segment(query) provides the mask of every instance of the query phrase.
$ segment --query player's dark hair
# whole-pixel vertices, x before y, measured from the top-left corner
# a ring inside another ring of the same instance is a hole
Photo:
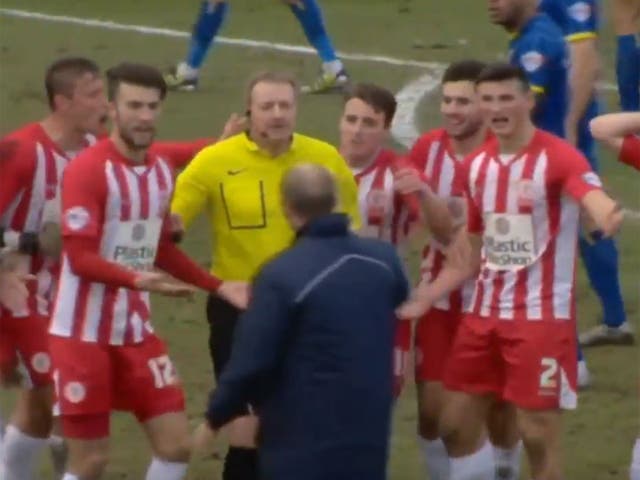
[[[531,88],[525,72],[521,67],[512,65],[508,63],[500,62],[487,65],[480,73],[476,81],[476,86],[482,83],[493,82],[501,82],[511,80],[515,80],[519,82],[523,91],[527,91]]]
[[[88,58],[80,57],[66,57],[57,60],[48,66],[45,73],[45,87],[48,103],[52,111],[55,107],[54,100],[56,95],[63,95],[69,98],[73,95],[76,80],[80,77],[88,73],[98,76],[100,73],[100,69],[96,63]]]
[[[450,64],[445,71],[442,78],[442,83],[467,81],[471,82],[475,82],[478,78],[481,72],[488,66],[485,62],[469,59],[467,60],[463,60]]]
[[[395,114],[397,106],[397,102],[393,93],[387,89],[371,83],[359,83],[347,90],[345,97],[345,102],[350,100],[356,98],[361,100],[373,108],[377,112],[383,112],[385,119],[385,127],[389,127]]]
[[[299,84],[295,76],[287,72],[279,71],[261,71],[251,77],[248,81],[245,93],[246,106],[249,107],[251,103],[251,96],[255,86],[260,83],[268,83],[287,84],[291,86],[294,92],[296,99],[300,91]],[[246,113],[250,114],[249,109]]]
[[[156,68],[146,64],[123,62],[111,68],[106,72],[107,82],[108,100],[113,101],[121,84],[126,84],[155,89],[159,91],[161,100],[165,98],[167,91],[167,86],[160,71]]]

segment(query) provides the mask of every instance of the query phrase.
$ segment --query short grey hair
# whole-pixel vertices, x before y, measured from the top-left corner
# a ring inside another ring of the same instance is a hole
[[[332,213],[338,202],[338,195],[337,186],[333,174],[321,165],[310,163],[296,165],[286,172],[281,185],[283,199],[286,205],[297,215],[309,220]]]

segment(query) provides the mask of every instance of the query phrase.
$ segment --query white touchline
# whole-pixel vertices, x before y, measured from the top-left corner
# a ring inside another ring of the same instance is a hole
[[[102,29],[134,32],[149,35],[182,38],[189,38],[192,33],[172,29],[130,24],[126,24],[103,20],[50,14],[14,9],[0,8],[0,15],[44,21],[54,23],[71,24]],[[312,55],[317,55],[315,49],[305,46],[238,38],[216,37],[216,42],[227,45],[258,48],[293,53]],[[438,63],[396,58],[387,56],[344,52],[337,52],[338,56],[346,60],[380,63],[398,66],[409,66],[423,68],[434,68],[442,65]]]

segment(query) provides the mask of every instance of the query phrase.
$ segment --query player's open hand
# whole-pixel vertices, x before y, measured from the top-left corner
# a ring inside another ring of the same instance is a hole
[[[25,308],[29,292],[26,283],[27,282],[35,279],[35,276],[15,271],[0,271],[0,304],[8,309],[12,311],[19,311]]]
[[[223,130],[220,136],[219,135],[219,140],[223,140],[241,133],[246,129],[248,124],[248,120],[246,116],[241,116],[236,113],[232,113],[224,125]]]
[[[394,174],[394,190],[398,193],[402,195],[416,193],[422,194],[429,187],[424,183],[417,170],[413,168],[403,168],[398,170]]]
[[[213,449],[213,442],[215,438],[215,431],[210,427],[206,421],[200,424],[196,429],[193,435],[193,447],[195,452],[198,453],[208,455]]]
[[[225,281],[220,286],[216,293],[220,297],[224,299],[239,309],[246,309],[249,301],[250,287],[247,282]]]
[[[429,311],[431,307],[431,302],[427,299],[416,296],[413,296],[400,306],[396,311],[397,317],[402,320],[413,320],[419,318]]]
[[[179,281],[161,272],[139,272],[134,283],[136,289],[159,293],[163,295],[177,297],[186,297],[190,296],[197,291],[195,287]]]

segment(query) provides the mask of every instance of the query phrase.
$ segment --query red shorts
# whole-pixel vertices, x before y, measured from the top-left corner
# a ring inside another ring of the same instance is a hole
[[[451,351],[444,377],[445,385],[449,390],[480,394],[494,393],[500,398],[524,409],[572,409],[576,407],[577,353],[575,326],[574,321],[515,321],[486,318],[465,314],[462,319]]]
[[[24,368],[23,372],[26,376],[27,385],[37,387],[46,386],[52,384],[51,371],[51,361],[49,353],[47,333],[49,318],[42,316],[16,317],[9,315],[4,310],[0,321],[0,377],[10,376],[20,363]]]
[[[447,311],[436,309],[432,309],[419,320],[416,328],[415,345],[415,379],[417,383],[429,381],[442,382],[444,371],[461,317],[461,313],[457,311]]]
[[[164,343],[157,337],[149,337],[139,344],[122,346],[104,345],[55,336],[50,336],[50,349],[55,371],[54,375],[57,397],[64,431],[65,427],[65,418],[73,417],[108,416],[112,410],[122,410],[134,413],[139,421],[143,422],[164,413],[184,411],[184,395],[173,365],[167,354]],[[90,432],[86,435],[94,438],[108,436],[108,422],[97,431]]]

